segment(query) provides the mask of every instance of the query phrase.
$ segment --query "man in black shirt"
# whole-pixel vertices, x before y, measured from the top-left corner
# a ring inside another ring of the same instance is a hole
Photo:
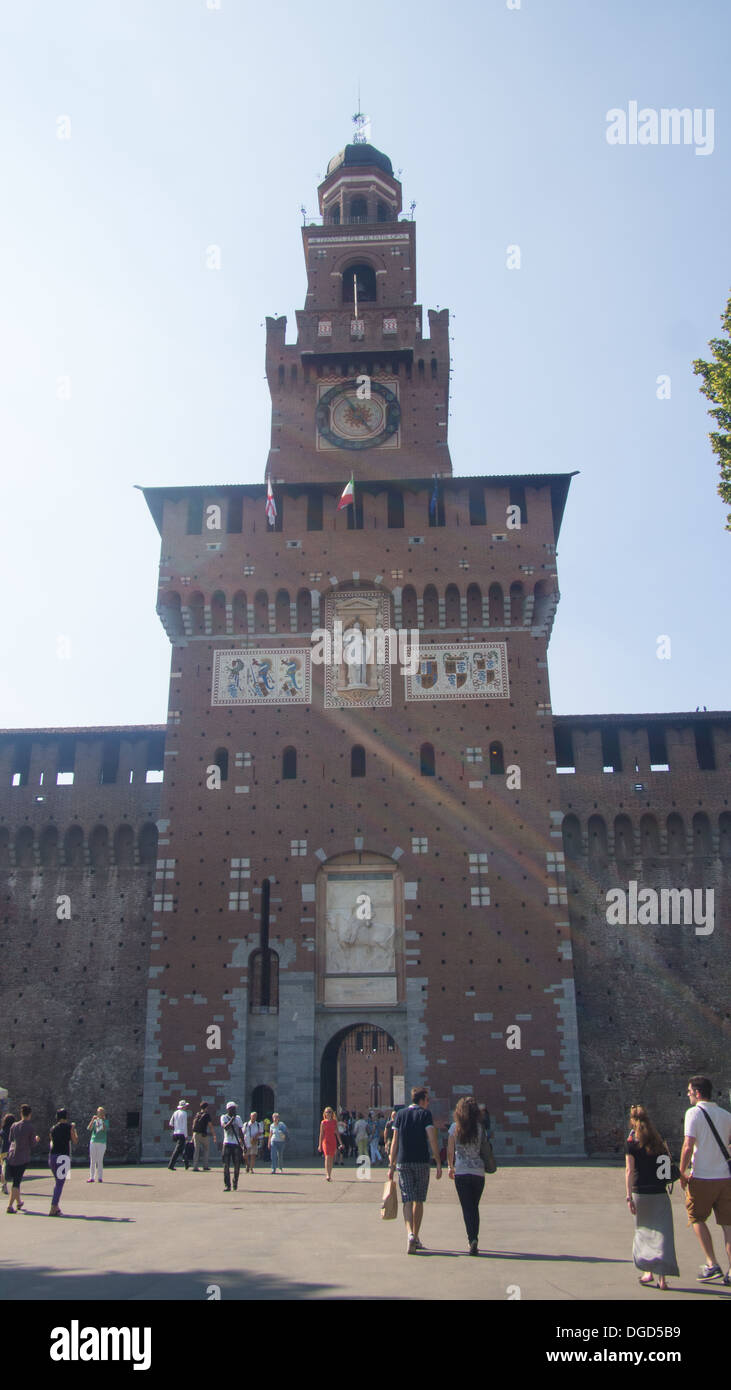
[[[435,1127],[429,1105],[428,1089],[415,1087],[411,1091],[412,1103],[396,1114],[389,1158],[389,1178],[397,1169],[405,1221],[408,1233],[407,1254],[413,1254],[424,1248],[420,1242],[419,1235],[430,1176],[430,1148],[436,1164],[436,1178],[441,1179],[441,1164]]]

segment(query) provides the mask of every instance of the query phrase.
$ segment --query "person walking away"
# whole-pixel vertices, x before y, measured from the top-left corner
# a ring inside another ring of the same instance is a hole
[[[423,1249],[419,1236],[430,1177],[430,1149],[436,1164],[436,1179],[441,1179],[442,1169],[433,1118],[429,1107],[429,1091],[422,1087],[414,1087],[411,1093],[411,1105],[397,1112],[391,1144],[389,1166],[389,1179],[397,1170],[405,1220],[408,1232],[407,1254],[414,1254]]]
[[[340,1145],[336,1162],[336,1166],[344,1166],[347,1146],[347,1123],[344,1112],[341,1112],[340,1118],[337,1122],[337,1129]]]
[[[34,1133],[34,1126],[31,1119],[32,1111],[28,1104],[22,1104],[21,1109],[21,1120],[14,1123],[9,1131],[9,1146],[6,1170],[11,1186],[10,1200],[7,1209],[7,1214],[14,1214],[22,1209],[24,1205],[20,1198],[20,1188],[25,1169],[30,1162],[32,1146],[40,1142],[39,1136]]]
[[[16,1121],[16,1117],[13,1113],[7,1112],[3,1118],[0,1128],[0,1167],[2,1171],[2,1194],[8,1195],[6,1168],[10,1140],[9,1139],[9,1133],[12,1126]]]
[[[203,1171],[210,1171],[209,1154],[209,1146],[212,1138],[215,1147],[217,1143],[212,1118],[209,1112],[208,1102],[201,1102],[201,1107],[194,1118],[192,1129],[194,1149],[194,1162],[193,1171],[200,1171],[201,1159]]]
[[[358,1112],[358,1117],[353,1127],[353,1135],[356,1145],[358,1158],[367,1156],[368,1148],[368,1126],[362,1112]]]
[[[254,1173],[256,1159],[258,1155],[260,1138],[263,1132],[263,1126],[258,1120],[258,1112],[251,1112],[249,1120],[244,1127],[244,1136],[246,1169],[247,1173]]]
[[[189,1106],[187,1100],[181,1099],[176,1109],[171,1116],[168,1125],[173,1131],[175,1146],[168,1167],[169,1171],[174,1171],[178,1158],[183,1157],[185,1169],[187,1170],[189,1163],[185,1155],[185,1151],[188,1134],[188,1112]]]
[[[278,1113],[274,1111],[270,1128],[268,1141],[271,1157],[271,1168],[272,1174],[276,1173],[277,1167],[283,1173],[282,1158],[284,1147],[288,1134],[287,1126],[281,1120]]]
[[[50,1130],[49,1166],[52,1172],[55,1183],[51,1201],[50,1216],[61,1216],[60,1199],[71,1164],[71,1146],[79,1143],[75,1124],[68,1121],[67,1108],[59,1108],[56,1112],[56,1122]]]
[[[331,1181],[333,1162],[334,1156],[342,1147],[340,1142],[334,1110],[328,1106],[324,1111],[320,1126],[318,1142],[318,1151],[323,1154],[326,1180]]]
[[[688,1095],[691,1105],[684,1117],[684,1142],[680,1160],[681,1184],[686,1195],[688,1217],[706,1257],[706,1263],[699,1272],[699,1281],[721,1280],[726,1285],[731,1284],[731,1159],[728,1154],[731,1143],[731,1114],[711,1101],[712,1083],[707,1077],[698,1075],[691,1078],[688,1084]],[[729,1267],[725,1276],[715,1259],[712,1237],[706,1223],[713,1210],[717,1225],[722,1227]]]
[[[635,1266],[644,1272],[638,1281],[645,1286],[654,1286],[654,1276],[658,1275],[658,1288],[668,1290],[666,1275],[678,1276],[679,1272],[675,1250],[672,1205],[666,1187],[669,1174],[669,1153],[666,1143],[651,1121],[647,1111],[642,1105],[632,1105],[630,1113],[631,1134],[625,1145],[626,1163],[626,1199],[635,1224],[633,1256]]]
[[[237,1112],[236,1102],[230,1101],[227,1105],[225,1113],[221,1115],[220,1121],[223,1132],[222,1152],[224,1172],[224,1191],[231,1191],[230,1167],[232,1162],[234,1167],[233,1182],[233,1189],[237,1191],[240,1170],[243,1145],[243,1121]]]
[[[99,1182],[103,1182],[102,1172],[109,1131],[109,1125],[104,1107],[99,1107],[87,1126],[87,1131],[91,1131],[91,1137],[89,1149],[90,1161],[90,1175],[86,1182],[93,1182],[96,1174]]]
[[[447,1157],[449,1178],[454,1181],[461,1208],[467,1235],[469,1254],[477,1257],[480,1220],[479,1205],[485,1187],[485,1166],[480,1152],[481,1144],[485,1131],[480,1121],[480,1110],[474,1096],[460,1098],[455,1108],[453,1124],[449,1127],[447,1141]]]

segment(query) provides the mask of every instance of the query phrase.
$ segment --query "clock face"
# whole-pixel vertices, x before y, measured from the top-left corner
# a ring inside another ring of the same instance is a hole
[[[400,427],[400,406],[395,393],[383,384],[371,380],[369,398],[361,399],[362,389],[354,379],[329,389],[320,399],[316,409],[316,427],[322,438],[335,447],[354,450],[376,447],[390,438]]]

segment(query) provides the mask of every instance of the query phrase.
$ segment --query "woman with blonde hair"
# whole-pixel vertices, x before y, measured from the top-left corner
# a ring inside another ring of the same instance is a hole
[[[333,1162],[336,1152],[343,1148],[338,1132],[336,1118],[333,1108],[328,1106],[324,1110],[320,1128],[318,1143],[318,1151],[324,1155],[325,1172],[327,1182],[331,1181]]]
[[[654,1276],[658,1276],[658,1288],[668,1290],[666,1275],[680,1275],[675,1251],[672,1207],[666,1186],[670,1178],[670,1156],[666,1143],[652,1122],[643,1105],[632,1105],[630,1113],[631,1134],[626,1143],[626,1200],[635,1225],[633,1252],[635,1266],[645,1272],[638,1281],[645,1286],[654,1286]]]

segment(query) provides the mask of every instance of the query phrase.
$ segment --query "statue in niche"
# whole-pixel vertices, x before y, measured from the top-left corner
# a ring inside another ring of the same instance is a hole
[[[348,669],[347,680],[347,689],[368,689],[367,672],[367,641],[365,632],[360,620],[356,619],[343,637],[344,649],[344,659]]]

